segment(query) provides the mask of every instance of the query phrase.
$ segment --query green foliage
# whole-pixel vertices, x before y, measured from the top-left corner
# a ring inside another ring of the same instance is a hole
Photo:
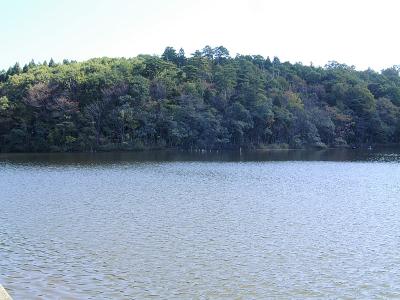
[[[65,151],[124,150],[175,147],[190,149],[213,149],[247,147],[260,147],[273,148],[277,145],[297,148],[353,145],[367,143],[400,143],[400,80],[398,67],[389,68],[380,73],[369,70],[359,72],[353,67],[331,61],[325,68],[282,62],[275,56],[272,61],[259,55],[238,55],[233,59],[226,48],[206,46],[189,57],[185,56],[184,50],[167,47],[161,56],[141,55],[134,58],[97,58],[82,62],[65,60],[61,63],[51,61],[37,64],[33,60],[22,68],[17,63],[6,71],[0,71],[0,151]]]
[[[6,96],[2,96],[1,98],[0,96],[0,112],[4,112],[8,110],[10,106],[8,98]]]

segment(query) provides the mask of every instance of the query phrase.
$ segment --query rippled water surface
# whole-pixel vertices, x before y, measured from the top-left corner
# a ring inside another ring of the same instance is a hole
[[[340,151],[306,152],[302,151],[239,153],[181,153],[168,152],[84,154],[0,154],[0,281],[15,299],[261,299],[344,298],[383,299],[400,297],[400,156],[398,151]]]

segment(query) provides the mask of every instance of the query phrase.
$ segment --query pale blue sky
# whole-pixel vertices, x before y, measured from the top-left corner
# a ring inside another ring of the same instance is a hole
[[[18,61],[23,64],[33,59],[37,61],[49,60],[52,56],[57,62],[65,58],[79,60],[102,56],[121,57],[131,57],[141,53],[160,54],[166,46],[183,47],[188,54],[208,44],[212,46],[223,45],[229,49],[232,54],[260,54],[264,56],[277,56],[281,59],[308,64],[312,61],[316,65],[323,65],[332,59],[349,64],[353,64],[360,69],[371,67],[378,70],[400,63],[400,51],[398,14],[400,7],[397,0],[249,0],[201,0],[62,0],[0,0],[0,69],[8,67]]]

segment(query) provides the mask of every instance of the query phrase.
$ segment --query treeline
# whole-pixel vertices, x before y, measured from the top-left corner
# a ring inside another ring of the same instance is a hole
[[[353,67],[333,62],[323,67],[306,66],[258,56],[242,55],[231,57],[227,49],[221,46],[215,48],[207,47],[187,57],[183,51],[167,47],[161,56],[140,55],[134,58],[97,58],[82,62],[64,60],[63,63],[47,62],[37,64],[33,61],[21,68],[17,63],[6,71],[0,71],[0,151],[69,151],[122,150],[177,147],[187,149],[204,149],[278,147],[302,148],[309,147],[338,147],[379,143],[400,143],[400,86],[399,67],[394,67],[378,72],[372,70],[358,71]]]

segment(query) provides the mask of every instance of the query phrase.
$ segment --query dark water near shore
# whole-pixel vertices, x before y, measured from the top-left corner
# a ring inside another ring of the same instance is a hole
[[[363,149],[331,149],[315,151],[307,150],[268,150],[246,151],[184,151],[174,150],[154,151],[132,152],[109,152],[85,153],[0,153],[0,164],[8,163],[15,164],[40,165],[93,165],[131,163],[144,162],[172,162],[197,161],[234,162],[259,161],[259,162],[278,161],[345,161],[349,162],[353,161],[372,162],[396,162],[400,161],[400,147],[384,147],[371,150]]]
[[[380,298],[400,297],[400,150],[387,148],[378,150],[278,151],[192,153],[175,151],[127,153],[67,154],[0,154],[0,281],[15,299],[225,299]]]

